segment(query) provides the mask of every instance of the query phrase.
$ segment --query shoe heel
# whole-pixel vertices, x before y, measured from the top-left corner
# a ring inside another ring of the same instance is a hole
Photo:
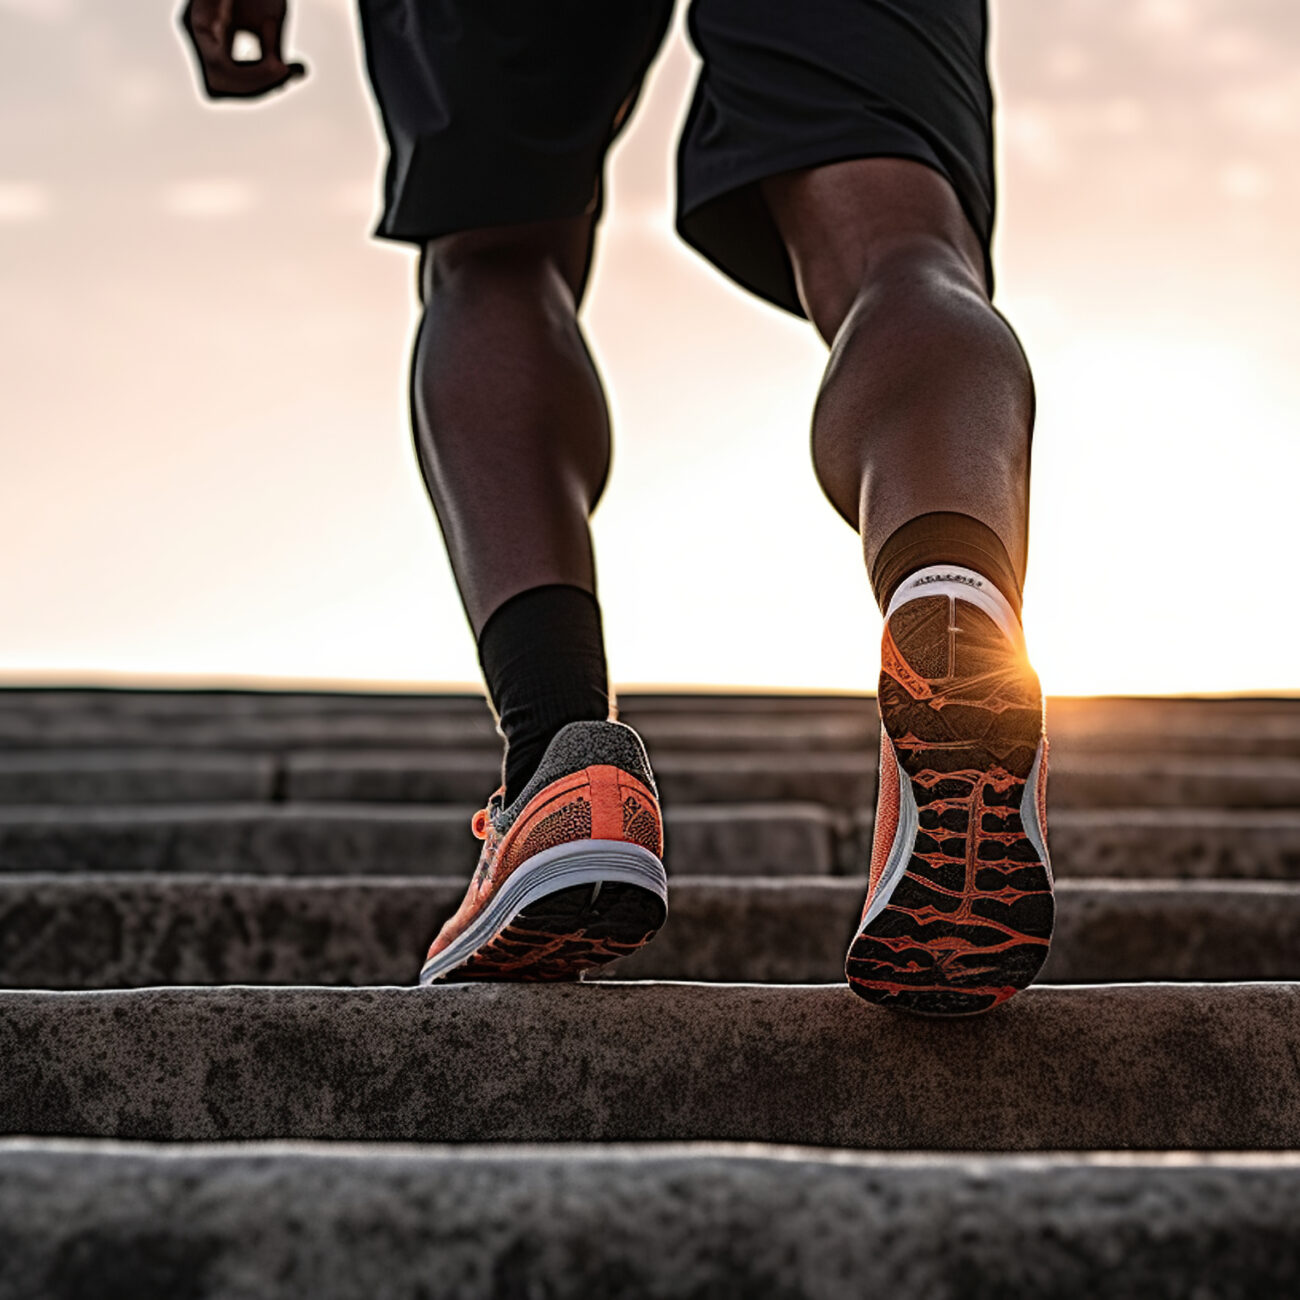
[[[530,858],[515,871],[477,925],[422,972],[421,983],[430,983],[450,971],[456,980],[500,979],[555,981],[579,979],[583,971],[631,954],[653,939],[667,917],[667,880],[662,861],[647,849],[628,841],[582,840],[557,845]]]

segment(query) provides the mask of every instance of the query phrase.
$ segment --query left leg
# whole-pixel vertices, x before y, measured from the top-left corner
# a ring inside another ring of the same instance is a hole
[[[873,1003],[934,1014],[959,1014],[995,1006],[1032,980],[1045,957],[1054,914],[1043,821],[1046,758],[1040,687],[1025,656],[1018,612],[1025,562],[1032,380],[1016,337],[991,304],[994,197],[992,98],[986,67],[987,0],[815,0],[797,7],[775,0],[693,0],[692,32],[705,62],[682,144],[679,227],[685,238],[741,284],[812,320],[833,350],[813,418],[816,474],[836,508],[860,533],[873,589],[886,614],[878,704],[882,723],[880,786],[866,907],[846,968],[852,988]]]
[[[858,530],[882,609],[905,573],[931,563],[966,563],[991,579],[1018,608],[1025,564],[1030,446],[1034,401],[1029,367],[1012,329],[992,306],[986,289],[982,249],[950,184],[933,169],[909,160],[873,157],[772,177],[762,189],[790,255],[806,313],[833,350],[814,412],[812,439],[815,469],[831,503]]]
[[[1019,618],[1033,398],[1028,366],[1012,331],[988,301],[978,244],[947,181],[931,169],[900,159],[862,159],[770,179],[763,187],[790,252],[806,311],[833,349],[812,425],[817,474],[836,509],[860,530],[876,596],[887,615],[878,701],[882,723],[879,802],[867,906],[846,966],[851,986],[872,1003],[933,1014],[958,1014],[993,1007],[1030,982],[1045,959],[1054,914],[1040,798],[1045,785],[1041,690],[1024,654]]]

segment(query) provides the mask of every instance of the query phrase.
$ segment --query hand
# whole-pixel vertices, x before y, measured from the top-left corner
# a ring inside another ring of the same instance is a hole
[[[193,45],[207,96],[212,99],[259,97],[307,74],[302,62],[286,63],[282,59],[281,42],[288,0],[189,0],[180,18],[182,28]],[[236,61],[233,57],[234,38],[240,31],[252,34],[261,42],[260,58],[255,61]]]

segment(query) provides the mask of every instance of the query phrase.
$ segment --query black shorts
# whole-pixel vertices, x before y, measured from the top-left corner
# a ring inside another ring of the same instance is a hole
[[[884,156],[916,159],[948,178],[985,250],[986,276],[995,205],[991,92],[986,68],[987,0],[692,0],[690,33],[703,62],[678,155],[677,228],[683,238],[734,280],[780,306],[802,315],[789,259],[756,183],[770,175],[854,158]],[[468,229],[598,213],[606,152],[630,113],[672,17],[673,0],[359,0],[367,62],[390,148],[380,237],[419,243]]]

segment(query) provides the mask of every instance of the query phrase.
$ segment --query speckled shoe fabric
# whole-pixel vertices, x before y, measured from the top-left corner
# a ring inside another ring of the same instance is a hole
[[[880,1006],[932,1015],[959,1015],[989,1010],[1032,983],[1046,959],[1054,921],[1052,877],[1046,842],[1047,747],[1041,687],[1026,657],[1019,620],[996,588],[971,570],[939,566],[914,574],[900,585],[887,610],[878,698],[882,725],[879,792],[866,906],[845,964],[849,985],[861,997]]]
[[[648,942],[663,924],[667,910],[667,885],[662,859],[662,822],[654,779],[641,740],[631,728],[616,722],[573,722],[553,739],[531,781],[509,807],[503,807],[501,789],[473,819],[474,832],[484,841],[479,863],[462,905],[434,939],[419,979],[422,984],[451,980],[572,980],[589,968],[629,954]]]

